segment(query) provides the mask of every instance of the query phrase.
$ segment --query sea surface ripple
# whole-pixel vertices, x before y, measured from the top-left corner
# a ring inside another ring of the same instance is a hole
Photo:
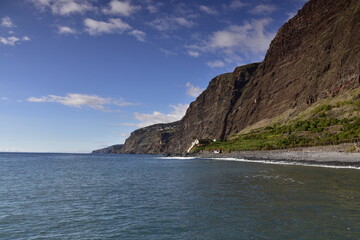
[[[213,159],[168,159],[155,156],[139,155],[44,154],[28,153],[0,153],[0,239],[360,239],[360,171],[352,169],[338,169],[283,165],[275,165],[247,162],[226,161]]]

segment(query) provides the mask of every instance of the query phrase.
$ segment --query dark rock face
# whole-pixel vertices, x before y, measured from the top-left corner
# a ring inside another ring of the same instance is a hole
[[[178,132],[179,122],[173,122],[175,123],[163,124],[158,124],[147,127],[142,128],[135,131],[131,133],[130,137],[126,140],[124,146],[121,150],[121,153],[134,154],[162,154],[170,139],[177,130]]]
[[[115,154],[120,153],[121,150],[123,146],[123,144],[116,144],[118,145],[114,145],[104,148],[92,151],[93,154]]]
[[[165,150],[170,153],[180,153],[184,152],[190,147],[191,143],[195,139],[215,139],[224,140],[226,136],[226,132],[229,114],[234,110],[233,107],[239,99],[254,73],[259,65],[259,63],[255,63],[235,68],[234,73],[228,73],[220,75],[211,80],[207,88],[195,101],[191,103],[184,117],[180,122],[180,125],[177,131],[170,140]]]
[[[247,126],[265,118],[271,118],[291,108],[304,109],[309,105],[321,99],[335,96],[342,91],[359,86],[360,66],[360,0],[310,0],[298,14],[281,27],[271,44],[264,60],[260,65],[254,77],[244,90],[234,109],[241,109],[237,111],[233,111],[230,115],[226,135],[231,135]]]
[[[292,108],[299,112],[320,99],[333,97],[341,92],[360,86],[360,0],[310,0],[294,17],[281,27],[271,44],[263,62],[259,64],[252,64],[236,68],[234,72],[220,75],[213,79],[206,90],[191,104],[185,116],[180,122],[175,122],[175,126],[163,142],[157,125],[137,130],[127,140],[123,149],[128,153],[185,153],[194,138],[226,140],[230,136],[235,134],[244,128],[263,119],[274,117]]]

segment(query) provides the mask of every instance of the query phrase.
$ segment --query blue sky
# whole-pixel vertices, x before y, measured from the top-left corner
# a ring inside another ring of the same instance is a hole
[[[189,103],[195,99],[213,77],[221,73],[232,71],[236,66],[263,60],[267,48],[279,28],[304,5],[305,0],[258,0],[188,1],[128,0],[0,0],[0,15],[0,151],[55,152],[84,152],[118,143],[123,143],[134,129],[156,123],[176,121],[183,116]]]

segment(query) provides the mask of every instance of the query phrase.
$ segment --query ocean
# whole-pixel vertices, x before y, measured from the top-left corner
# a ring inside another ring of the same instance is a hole
[[[43,153],[0,153],[0,239],[157,239],[299,239],[360,239],[360,169],[337,169],[333,168],[268,164],[253,162],[244,162],[207,159],[165,158],[159,156],[137,155],[48,154]]]

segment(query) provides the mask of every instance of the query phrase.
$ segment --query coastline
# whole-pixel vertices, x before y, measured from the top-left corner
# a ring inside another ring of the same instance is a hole
[[[353,167],[360,168],[360,153],[352,153],[329,151],[302,151],[280,150],[274,150],[270,151],[236,151],[228,153],[221,153],[219,154],[211,152],[205,152],[190,155],[190,156],[200,158],[222,159],[229,160],[229,159],[240,160],[257,161],[267,163],[299,164],[303,165],[312,166],[328,166],[349,167]]]

